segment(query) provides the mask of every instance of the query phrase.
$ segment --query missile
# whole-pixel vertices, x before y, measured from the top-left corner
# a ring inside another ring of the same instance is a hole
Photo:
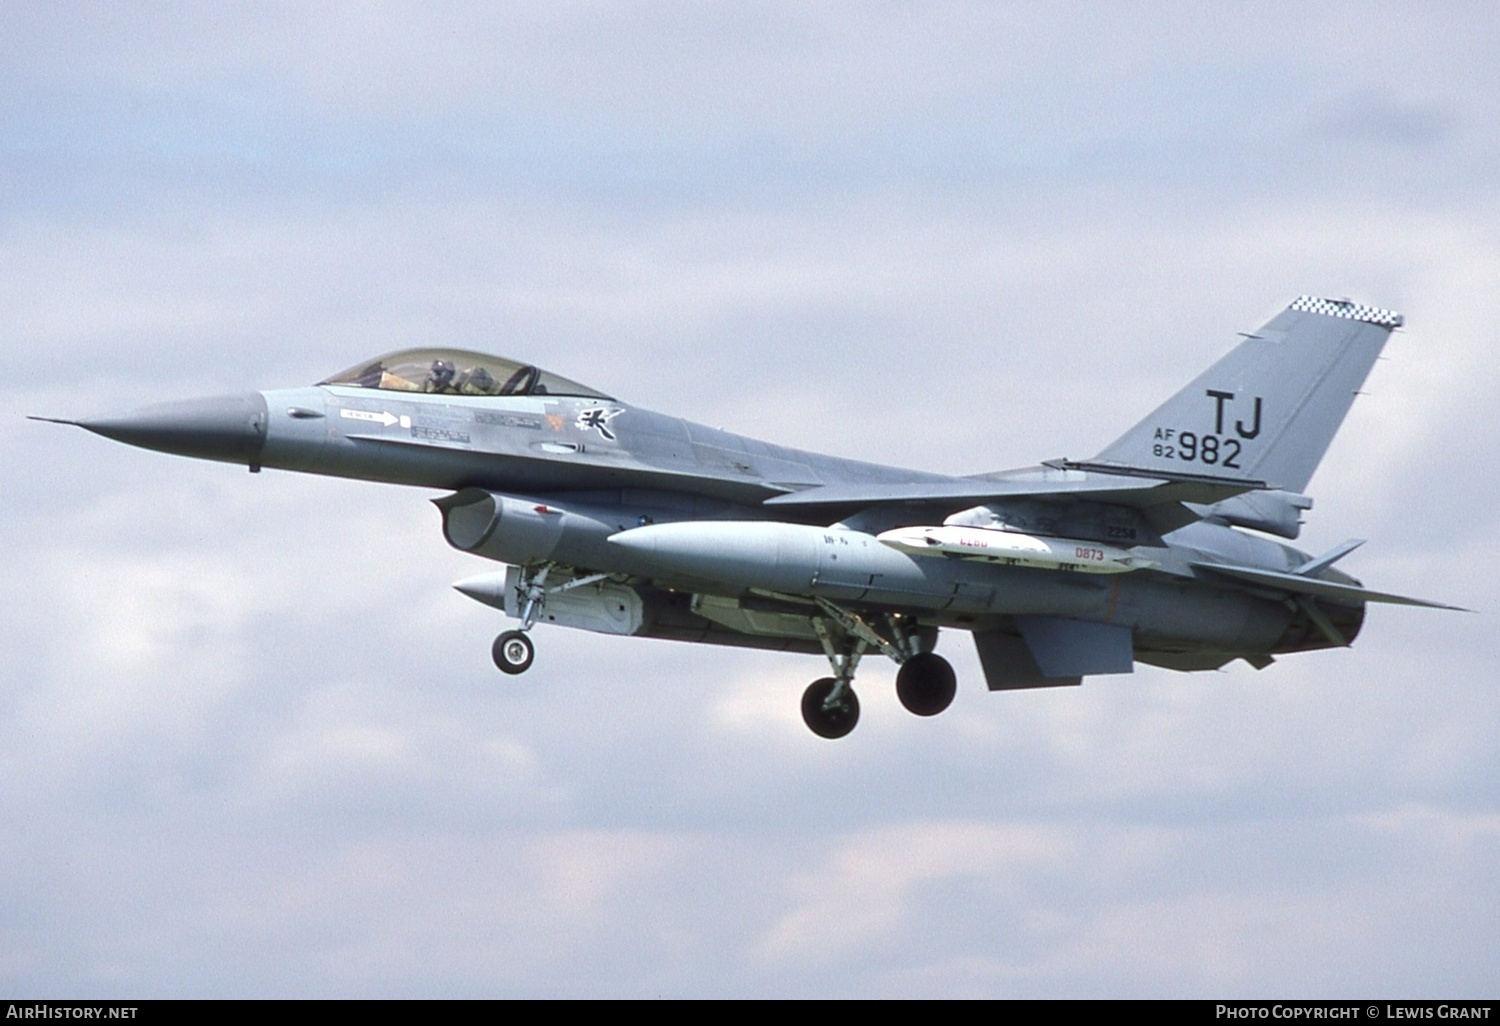
[[[955,526],[900,527],[878,534],[877,540],[890,548],[916,556],[955,558],[1007,565],[1102,574],[1112,574],[1153,567],[1159,564],[1116,547],[1085,540],[1040,537],[995,529]]]

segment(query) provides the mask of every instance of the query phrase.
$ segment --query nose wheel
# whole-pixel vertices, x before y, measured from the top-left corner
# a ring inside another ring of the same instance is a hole
[[[534,657],[534,646],[527,634],[519,630],[510,630],[498,635],[492,646],[492,656],[497,667],[504,673],[513,675],[524,673],[532,664]]]

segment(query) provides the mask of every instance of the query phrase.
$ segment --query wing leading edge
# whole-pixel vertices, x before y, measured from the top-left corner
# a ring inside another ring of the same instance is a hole
[[[1089,500],[1139,508],[1186,502],[1209,504],[1267,486],[1265,481],[1210,477],[1199,475],[1139,472],[1116,468],[1084,469],[1078,464],[1061,462],[1004,476],[976,478],[956,478],[949,481],[890,484],[824,486],[766,498],[762,505],[779,508],[862,507],[889,504],[947,505],[953,508],[1009,499]]]

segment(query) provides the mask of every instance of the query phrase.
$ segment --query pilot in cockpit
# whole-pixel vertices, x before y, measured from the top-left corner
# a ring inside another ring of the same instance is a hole
[[[498,391],[495,379],[483,365],[476,365],[458,377],[457,390],[460,394],[469,395],[494,395]]]
[[[609,399],[604,394],[577,383],[546,372],[534,365],[464,350],[431,348],[397,351],[360,365],[324,380],[320,384],[404,392],[482,397],[560,396],[593,399]]]
[[[453,382],[456,372],[455,365],[446,360],[438,359],[432,362],[427,376],[424,381],[422,391],[428,393],[451,393],[455,391]]]

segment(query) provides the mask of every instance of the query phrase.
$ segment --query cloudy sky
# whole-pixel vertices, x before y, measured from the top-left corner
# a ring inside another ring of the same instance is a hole
[[[9,1],[0,6],[0,575],[0,991],[27,996],[1492,996],[1500,941],[1500,770],[1496,559],[1500,282],[1500,18],[1490,3],[1238,5],[991,3],[98,4]],[[1151,668],[1054,692],[988,695],[967,636],[943,637],[962,684],[952,710],[925,721],[898,708],[889,663],[865,662],[860,729],[838,744],[806,732],[796,707],[820,660],[537,629],[538,662],[525,678],[501,678],[487,653],[502,618],[448,588],[484,566],[446,547],[425,491],[234,468],[137,451],[22,415],[90,415],[163,399],[303,384],[398,346],[453,345],[525,357],[636,403],[786,444],[966,474],[1093,452],[1300,293],[1352,297],[1407,314],[1314,482],[1306,549],[1370,539],[1345,565],[1372,585],[1474,607],[1477,615],[1376,607],[1355,647],[1191,676]]]

